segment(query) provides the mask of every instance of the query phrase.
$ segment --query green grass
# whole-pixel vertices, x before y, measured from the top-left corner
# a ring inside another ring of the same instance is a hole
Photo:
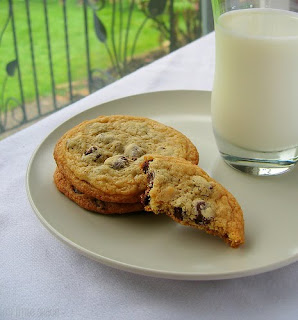
[[[46,37],[43,1],[39,0],[29,0],[33,39],[38,82],[38,89],[40,96],[47,96],[51,94],[50,70]],[[67,0],[67,10],[72,80],[87,80],[87,75],[86,55],[84,29],[83,9],[78,0]],[[13,6],[20,68],[24,94],[26,102],[34,100],[35,96],[29,36],[25,0],[13,0]],[[68,82],[63,17],[63,8],[59,0],[47,0],[54,74],[56,86]],[[93,24],[92,10],[88,7],[88,20],[91,66],[94,69],[106,70],[111,67],[111,62],[105,46],[96,37]],[[13,41],[12,26],[11,21],[4,32],[0,46],[0,104],[1,106],[2,85],[7,75],[5,70],[8,62],[12,61],[16,58]],[[158,47],[159,43],[159,34],[148,21],[140,36],[135,54],[142,54]],[[111,29],[112,5],[106,0],[106,6],[97,13],[107,30],[109,48],[112,50],[111,39]],[[146,17],[136,7],[133,13],[129,36],[129,45],[127,53],[131,53],[131,47],[138,28]],[[20,98],[17,73],[12,77],[8,77],[7,83],[4,94],[4,100],[10,97]],[[0,5],[0,34],[3,29],[8,13],[8,0],[1,0]],[[127,19],[128,5],[124,5],[122,35],[124,37],[126,31],[125,26]],[[117,40],[120,34],[119,17],[118,13],[115,29],[115,37]]]

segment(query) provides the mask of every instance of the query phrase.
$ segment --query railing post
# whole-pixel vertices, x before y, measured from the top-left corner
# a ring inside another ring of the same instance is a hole
[[[87,5],[88,5],[87,0],[83,0],[83,8],[84,24],[85,40],[86,58],[87,67],[88,85],[88,90],[90,94],[92,91],[92,81],[91,66],[90,57],[89,38],[88,20]]]
[[[170,0],[169,8],[170,30],[170,52],[175,51],[173,50],[177,49],[177,43],[176,45],[177,40],[176,38],[175,23],[175,19],[174,4],[174,0]]]
[[[211,0],[201,0],[200,2],[201,8],[201,12],[202,30],[202,35],[208,34],[209,33],[214,30],[213,16],[212,9]]]
[[[51,81],[52,92],[52,96],[53,100],[54,108],[57,109],[56,90],[55,85],[55,81],[54,74],[52,57],[51,44],[49,27],[49,23],[47,7],[47,0],[43,0],[44,10],[45,22],[46,34],[48,53],[49,64]]]
[[[66,4],[66,0],[63,0],[62,3],[63,10],[64,28],[65,47],[66,53],[67,71],[68,82],[69,92],[70,102],[73,102],[73,98],[72,81],[71,70],[70,55],[69,48],[68,29],[67,15]]]
[[[36,72],[35,56],[34,52],[33,37],[31,23],[30,8],[29,4],[29,0],[26,0],[25,3],[26,7],[27,19],[28,28],[30,44],[31,58],[32,66],[33,76],[35,91],[36,104],[37,106],[38,114],[41,115],[40,102],[38,86],[37,71]]]
[[[19,63],[19,58],[17,41],[15,25],[14,14],[13,9],[13,5],[12,0],[9,0],[9,10],[10,10],[12,26],[13,36],[14,47],[17,64],[17,68],[19,85],[20,90],[21,102],[21,107],[23,115],[23,119],[22,122],[26,122],[27,120],[27,116],[25,106],[25,102],[23,88],[22,82],[21,71]]]

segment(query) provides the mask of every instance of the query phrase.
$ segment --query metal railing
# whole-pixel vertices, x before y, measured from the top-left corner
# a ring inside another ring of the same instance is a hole
[[[113,0],[108,1],[102,0],[25,0],[21,3],[13,0],[1,0],[0,5],[0,135],[53,112],[110,83],[144,64],[144,54],[138,54],[138,44],[142,37],[144,32],[153,29],[160,35],[156,38],[163,40],[163,45],[156,43],[156,48],[152,48],[151,56],[155,58],[174,50],[187,43],[211,31],[213,27],[210,0]],[[63,83],[58,81],[55,75],[56,67],[54,46],[58,37],[63,38],[63,49],[64,71],[65,75]],[[93,60],[94,42],[100,44],[101,52],[105,54],[110,63],[104,68],[99,66]],[[74,19],[69,11],[70,6],[76,6],[81,13],[79,32],[73,35],[69,20]],[[41,70],[39,48],[40,36],[45,43],[46,70]],[[51,15],[53,10],[50,10],[54,4],[58,6],[60,29],[54,34],[52,28],[59,22]],[[76,78],[78,72],[74,67],[75,59],[85,60],[78,69],[85,69],[84,73],[80,70],[81,76]],[[80,50],[74,57],[72,46],[74,40],[81,43]],[[47,79],[49,90],[44,94],[40,89],[42,80]],[[133,35],[131,33],[135,13],[138,12],[139,19]],[[25,43],[28,53],[25,60],[22,48],[24,37],[28,39]],[[37,34],[36,19],[37,13],[42,23]],[[25,34],[20,32],[26,24]],[[32,10],[33,6],[38,6],[38,10]],[[109,10],[109,16],[105,15],[105,10]],[[24,10],[16,10],[22,5]]]

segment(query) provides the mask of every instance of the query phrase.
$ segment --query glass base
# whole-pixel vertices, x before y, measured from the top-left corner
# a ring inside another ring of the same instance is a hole
[[[259,176],[269,176],[282,174],[287,172],[293,168],[298,161],[298,147],[291,148],[286,150],[270,152],[263,152],[248,150],[232,145],[215,134],[217,144],[221,155],[224,160],[228,165],[237,170],[249,174]]]

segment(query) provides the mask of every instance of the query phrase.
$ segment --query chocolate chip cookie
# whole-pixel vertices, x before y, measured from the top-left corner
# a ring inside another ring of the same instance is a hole
[[[243,213],[240,206],[234,196],[199,167],[184,160],[171,157],[151,156],[146,154],[142,167],[147,176],[147,188],[142,197],[142,201],[147,211],[152,211],[157,214],[165,213],[177,222],[183,225],[190,226],[206,231],[206,232],[220,237],[232,247],[237,247],[244,243],[244,226]]]
[[[119,214],[137,212],[143,210],[143,205],[140,203],[119,203],[105,202],[95,198],[86,195],[74,187],[64,176],[57,167],[54,174],[54,181],[56,186],[58,190],[71,200],[81,207],[87,210],[98,213],[105,214]]]
[[[199,156],[196,148],[186,136],[174,129],[158,122],[147,118],[119,115],[113,116],[101,116],[95,119],[86,121],[78,125],[64,134],[55,146],[54,155],[59,170],[71,184],[75,188],[87,196],[107,202],[126,203],[135,203],[140,201],[140,196],[146,188],[146,177],[140,168],[146,154],[157,154],[167,156],[181,157],[197,165]]]

